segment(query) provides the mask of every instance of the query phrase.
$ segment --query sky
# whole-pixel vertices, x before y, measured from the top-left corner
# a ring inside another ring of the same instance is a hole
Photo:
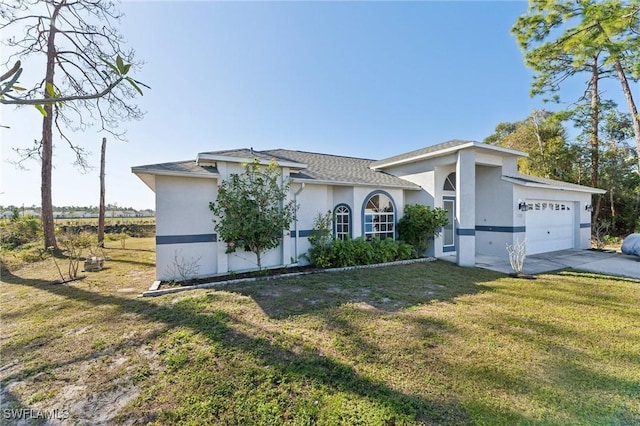
[[[130,171],[132,166],[193,159],[200,152],[247,147],[257,150],[283,148],[375,159],[379,159],[454,139],[483,141],[500,122],[524,120],[533,109],[545,107],[541,99],[529,97],[532,73],[527,69],[510,28],[527,7],[526,1],[442,1],[378,2],[356,1],[255,1],[225,2],[211,1],[126,1],[119,6],[125,15],[118,27],[145,66],[133,76],[151,87],[136,102],[146,114],[142,120],[122,123],[127,132],[127,143],[109,139],[94,128],[73,135],[74,142],[81,142],[91,154],[88,161],[95,169],[84,174],[72,166],[74,156],[61,140],[54,143],[53,205],[60,206],[98,205],[100,146],[103,135],[107,138],[106,202],[124,207],[155,208],[154,192]],[[41,116],[34,108],[0,107],[0,124],[11,127],[0,131],[0,205],[40,205],[40,163],[28,163],[29,170],[19,170],[9,162],[18,158],[11,148],[28,146],[40,138]]]

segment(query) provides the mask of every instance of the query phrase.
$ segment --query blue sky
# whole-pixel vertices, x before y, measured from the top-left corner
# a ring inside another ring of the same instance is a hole
[[[142,121],[125,123],[128,142],[109,141],[107,149],[107,203],[140,208],[154,208],[154,193],[129,171],[132,166],[196,158],[198,152],[244,147],[258,149],[285,148],[378,159],[453,139],[484,140],[499,122],[523,120],[534,108],[542,108],[542,100],[529,98],[531,74],[525,67],[514,37],[508,32],[518,16],[526,11],[527,2],[480,1],[460,2],[212,2],[210,1],[123,2],[120,9],[126,14],[119,28],[146,66],[135,77],[151,86],[137,104],[148,113]],[[16,170],[7,160],[16,158],[10,147],[26,146],[39,137],[41,119],[36,110],[3,107],[0,123],[12,126],[2,132],[0,205],[40,205],[39,163],[31,163],[29,171]],[[93,129],[74,135],[75,141],[84,141],[96,170],[83,175],[71,166],[73,159],[63,142],[56,142],[53,201],[55,205],[98,205],[100,141],[103,135]]]

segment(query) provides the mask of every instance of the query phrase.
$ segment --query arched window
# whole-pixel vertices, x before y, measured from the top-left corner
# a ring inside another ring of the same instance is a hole
[[[351,212],[350,207],[344,204],[339,204],[334,210],[334,235],[335,239],[346,240],[351,238]]]
[[[367,240],[371,240],[376,237],[383,239],[389,238],[394,239],[395,235],[395,209],[392,199],[385,193],[381,192],[377,192],[369,196],[364,205],[364,235]]]
[[[454,172],[449,174],[445,180],[443,188],[444,191],[455,191],[456,189],[456,173]]]

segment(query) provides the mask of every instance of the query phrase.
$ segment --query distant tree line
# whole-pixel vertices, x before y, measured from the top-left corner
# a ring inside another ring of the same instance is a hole
[[[60,212],[72,212],[81,211],[97,215],[99,212],[99,206],[53,206],[53,211]],[[23,208],[34,212],[41,213],[42,210],[40,206],[33,205],[29,206],[23,205],[18,206],[14,205],[0,205],[0,212],[17,210],[21,212]],[[106,207],[107,212],[116,211],[130,212],[153,211],[153,209],[137,209],[130,207],[119,206],[116,204],[107,204]]]

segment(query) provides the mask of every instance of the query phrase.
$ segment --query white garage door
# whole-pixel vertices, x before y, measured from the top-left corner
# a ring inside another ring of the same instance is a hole
[[[573,248],[574,246],[574,220],[575,216],[574,207],[574,203],[543,200],[527,200],[526,224],[527,254],[533,254]]]

